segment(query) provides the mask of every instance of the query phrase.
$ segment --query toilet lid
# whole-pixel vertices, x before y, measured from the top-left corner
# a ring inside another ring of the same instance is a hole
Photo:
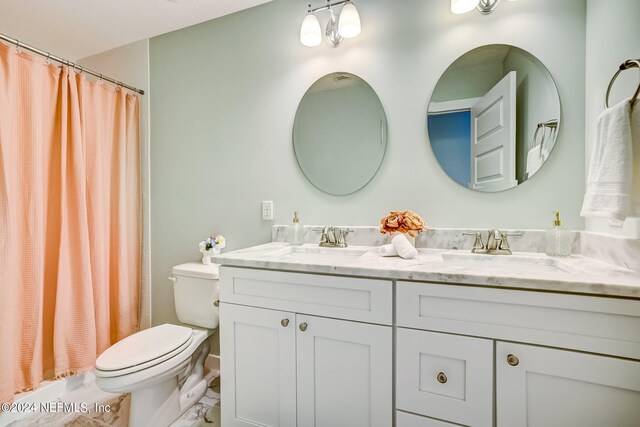
[[[150,362],[159,362],[166,359],[169,354],[176,354],[175,350],[186,348],[193,336],[193,330],[187,327],[169,324],[163,324],[136,333],[116,343],[100,355],[96,361],[96,368],[102,371],[117,371],[142,365],[148,366]]]

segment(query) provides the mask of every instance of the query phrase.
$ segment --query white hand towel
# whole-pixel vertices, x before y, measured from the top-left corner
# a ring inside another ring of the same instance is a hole
[[[378,248],[378,252],[380,256],[387,257],[394,256],[398,256],[398,252],[395,248],[393,244],[385,244],[387,245],[383,245]]]
[[[632,160],[631,196],[629,216],[640,216],[640,99],[631,107],[631,124],[632,146]]]
[[[529,178],[542,166],[544,159],[540,145],[530,149],[527,155],[526,164],[526,170]]]
[[[405,259],[410,259],[415,258],[418,254],[418,252],[414,246],[407,239],[404,234],[399,234],[392,238],[392,243],[397,252],[399,256]]]
[[[581,215],[585,217],[600,217],[609,218],[612,222],[620,224],[630,214],[633,171],[633,161],[631,123],[631,111],[630,100],[628,99],[602,112],[598,118],[596,138],[590,163],[586,189]]]

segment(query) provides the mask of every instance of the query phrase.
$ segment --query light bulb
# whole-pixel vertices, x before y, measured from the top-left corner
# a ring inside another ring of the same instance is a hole
[[[344,6],[340,14],[338,28],[339,33],[342,37],[347,38],[353,38],[359,35],[361,31],[361,26],[359,14],[355,6],[351,2],[347,2]]]
[[[313,13],[308,13],[305,17],[302,24],[300,32],[300,40],[303,45],[310,47],[318,46],[321,42],[322,38],[322,33],[321,28],[319,22],[317,18]]]
[[[451,0],[451,12],[455,14],[461,14],[466,13],[472,10],[478,6],[479,0]]]

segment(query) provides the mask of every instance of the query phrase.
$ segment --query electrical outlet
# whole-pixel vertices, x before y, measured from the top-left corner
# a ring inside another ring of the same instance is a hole
[[[273,201],[262,201],[262,220],[269,221],[273,220]]]

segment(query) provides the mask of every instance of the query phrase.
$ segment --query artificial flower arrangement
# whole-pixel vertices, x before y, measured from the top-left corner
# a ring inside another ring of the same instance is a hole
[[[410,211],[391,211],[390,214],[381,219],[380,232],[383,233],[403,233],[415,238],[417,234],[427,228],[425,221],[417,213]]]
[[[211,236],[204,240],[199,243],[199,251],[203,254],[202,263],[207,265],[211,264],[211,256],[219,254],[226,245],[226,241],[223,235],[217,235],[215,236]]]

